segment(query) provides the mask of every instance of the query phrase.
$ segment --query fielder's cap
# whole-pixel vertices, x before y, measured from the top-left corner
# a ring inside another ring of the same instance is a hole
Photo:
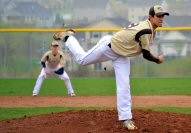
[[[149,15],[154,16],[155,15],[159,17],[160,16],[164,16],[165,15],[169,16],[170,14],[168,12],[164,11],[163,7],[159,5],[154,5],[156,6],[152,6],[149,11]]]
[[[54,41],[56,40],[52,41],[51,46],[59,46],[59,45],[58,41]]]

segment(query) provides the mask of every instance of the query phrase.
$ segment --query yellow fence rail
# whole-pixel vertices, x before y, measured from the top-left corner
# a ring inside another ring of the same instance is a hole
[[[55,32],[64,31],[68,30],[66,28],[60,29],[41,29],[27,28],[29,29],[25,28],[21,29],[22,28],[18,29],[20,28],[8,28],[4,29],[0,29],[0,32]],[[123,29],[124,28],[73,28],[74,31],[79,32],[116,32]],[[190,31],[191,29],[191,27],[167,27],[169,28],[162,27],[164,28],[160,27],[162,28],[157,28],[158,31]]]

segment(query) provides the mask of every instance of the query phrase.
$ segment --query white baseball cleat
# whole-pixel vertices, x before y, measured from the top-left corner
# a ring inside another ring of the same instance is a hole
[[[137,128],[132,120],[126,120],[123,122],[123,126],[129,130],[136,130]]]
[[[39,95],[34,93],[32,96],[35,97]]]
[[[72,97],[75,97],[76,96],[75,93],[68,94]]]
[[[75,33],[75,31],[71,29],[70,29],[65,32],[58,32],[53,35],[53,37],[55,40],[59,40],[66,41],[66,36],[68,39],[69,36],[73,36]]]

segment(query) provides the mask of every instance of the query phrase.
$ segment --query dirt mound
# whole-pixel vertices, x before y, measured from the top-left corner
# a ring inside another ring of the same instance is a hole
[[[118,121],[117,114],[117,110],[104,110],[100,111],[96,110],[92,111],[82,110],[80,111],[72,111],[42,115],[32,117],[28,116],[19,119],[11,120],[0,122],[0,133],[129,133],[127,132],[136,133],[191,133],[191,115],[180,114],[172,113],[159,112],[151,111],[133,110],[134,120],[139,129],[135,131],[128,131],[127,129],[123,128],[122,123]],[[0,107],[50,107],[54,106],[61,107],[116,107],[116,97],[112,96],[77,97],[74,98],[68,97],[17,97],[0,97]],[[191,96],[133,96],[133,107],[191,107]]]
[[[191,133],[191,115],[179,114],[174,113],[158,112],[149,110],[145,111],[139,110],[133,110],[134,120],[139,129],[135,131],[129,131],[122,127],[122,123],[118,121],[117,114],[117,110],[91,110],[93,111],[87,110],[82,110],[80,111],[71,111],[42,115],[30,117],[27,116],[23,118],[11,120],[0,122],[0,132],[3,133],[33,133],[129,133],[127,132],[136,133]]]

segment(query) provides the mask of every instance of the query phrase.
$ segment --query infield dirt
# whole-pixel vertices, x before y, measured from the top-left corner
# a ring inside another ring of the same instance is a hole
[[[165,112],[160,112],[149,110],[133,110],[133,118],[139,130],[133,131],[128,131],[127,129],[123,128],[122,123],[118,120],[117,116],[116,103],[115,97],[77,97],[73,98],[69,97],[35,97],[37,98],[29,97],[0,97],[0,107],[10,107],[14,105],[14,107],[34,107],[39,104],[36,103],[42,102],[39,106],[52,106],[56,104],[63,107],[70,104],[73,104],[73,107],[84,105],[85,106],[91,106],[89,98],[94,100],[94,104],[92,101],[92,106],[103,107],[114,107],[114,110],[91,110],[71,111],[56,113],[52,113],[43,115],[35,116],[24,116],[23,118],[4,121],[0,122],[0,133],[130,133],[128,132],[135,133],[191,133],[191,115],[173,113]],[[156,107],[158,102],[158,106],[165,106],[164,99],[167,100],[166,106],[172,105],[175,107],[191,107],[191,97],[187,96],[180,96],[173,97],[167,96],[167,97],[161,97],[161,102],[159,97],[133,97],[134,102],[133,105],[135,107],[141,107],[144,105],[148,107]]]

